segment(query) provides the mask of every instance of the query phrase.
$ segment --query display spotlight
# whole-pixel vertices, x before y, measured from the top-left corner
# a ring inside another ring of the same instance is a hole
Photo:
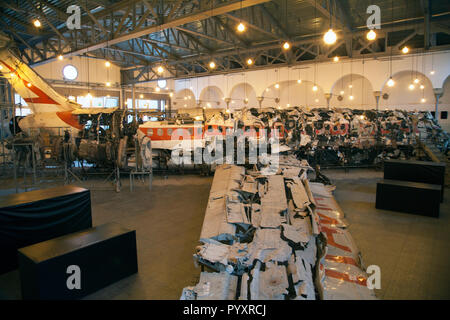
[[[395,82],[392,77],[388,80],[387,84],[389,87],[393,87],[395,84]]]
[[[107,62],[106,60],[105,65],[108,69],[111,65],[112,64],[108,61]]]
[[[213,61],[212,60],[209,64],[210,69],[214,69],[216,66],[215,62]]]
[[[237,27],[237,31],[242,33],[243,32],[246,30],[246,26],[241,22],[240,22]]]
[[[58,55],[58,60],[62,61],[64,59],[62,55]]]
[[[41,27],[41,23],[37,18],[35,21],[34,19],[34,23],[33,21],[34,26],[38,28]]]
[[[339,57],[337,56],[335,56],[333,60],[335,62],[339,62]]]
[[[331,45],[335,43],[337,39],[337,35],[336,34],[333,30],[334,29],[329,29],[325,34],[323,38],[325,43],[329,45]]]
[[[161,66],[160,65],[157,69],[158,74],[162,74],[164,72],[164,68]]]
[[[312,89],[314,92],[318,91],[318,88],[315,84]]]
[[[283,49],[286,50],[288,50],[290,47],[290,43],[286,41],[283,45]]]
[[[414,84],[410,84],[409,86],[409,90],[411,90],[411,91],[415,89],[415,88]]]
[[[370,41],[372,41],[376,39],[377,35],[375,31],[374,30],[371,30],[366,34],[366,38]]]
[[[252,65],[253,63],[253,61],[250,57],[247,61],[248,66],[249,65]]]
[[[409,51],[409,49],[406,45],[404,48],[403,46],[402,52],[403,54],[407,54]]]

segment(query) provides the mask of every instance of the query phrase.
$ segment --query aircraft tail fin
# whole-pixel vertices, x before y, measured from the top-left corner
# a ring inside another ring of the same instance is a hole
[[[12,52],[12,50],[4,47],[0,51],[0,76],[6,78],[15,90],[25,101],[31,109],[33,113],[70,111],[79,108],[80,105],[67,99],[67,98],[55,91],[53,87],[49,84],[29,66]]]

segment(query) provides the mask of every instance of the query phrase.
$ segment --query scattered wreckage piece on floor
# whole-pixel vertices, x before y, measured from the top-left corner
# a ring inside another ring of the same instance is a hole
[[[217,167],[212,186],[200,238],[200,244],[193,255],[195,262],[208,270],[201,273],[200,282],[194,287],[184,288],[181,299],[237,299],[241,300],[268,299],[298,300],[331,299],[375,299],[375,294],[366,287],[367,278],[357,246],[349,234],[343,213],[331,194],[332,188],[320,183],[309,183],[306,172],[311,169],[305,161],[299,161],[293,156],[289,159],[284,159],[285,165],[278,174],[266,176],[240,166],[230,165],[221,165]],[[300,169],[295,171],[288,166],[299,165]]]

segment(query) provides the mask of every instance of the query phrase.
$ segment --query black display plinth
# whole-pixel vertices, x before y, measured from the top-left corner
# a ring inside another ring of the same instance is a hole
[[[92,227],[90,190],[73,186],[60,186],[62,187],[51,188],[27,192],[0,197],[0,274],[16,269],[18,265],[17,254],[17,249],[23,247],[67,234]]]
[[[384,179],[388,179],[423,183],[439,185],[441,186],[441,203],[443,200],[444,191],[445,185],[445,174],[446,164],[443,163],[424,161],[396,160],[388,160],[384,162]]]
[[[19,259],[22,294],[22,299],[78,299],[96,291],[137,272],[137,260],[136,233],[125,228],[115,223],[110,223],[101,226],[39,243],[19,250]],[[77,266],[80,271],[80,289],[69,289],[67,282],[74,272],[68,273],[69,266]]]
[[[383,180],[377,183],[376,202],[376,208],[395,211],[415,214],[433,217],[439,217],[440,202],[441,196],[441,186],[421,183],[393,180]]]

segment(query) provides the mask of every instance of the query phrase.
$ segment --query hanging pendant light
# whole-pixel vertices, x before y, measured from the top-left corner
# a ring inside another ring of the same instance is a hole
[[[327,45],[331,45],[335,43],[337,39],[337,35],[336,34],[333,30],[334,29],[329,29],[325,34],[323,38],[324,41]]]

